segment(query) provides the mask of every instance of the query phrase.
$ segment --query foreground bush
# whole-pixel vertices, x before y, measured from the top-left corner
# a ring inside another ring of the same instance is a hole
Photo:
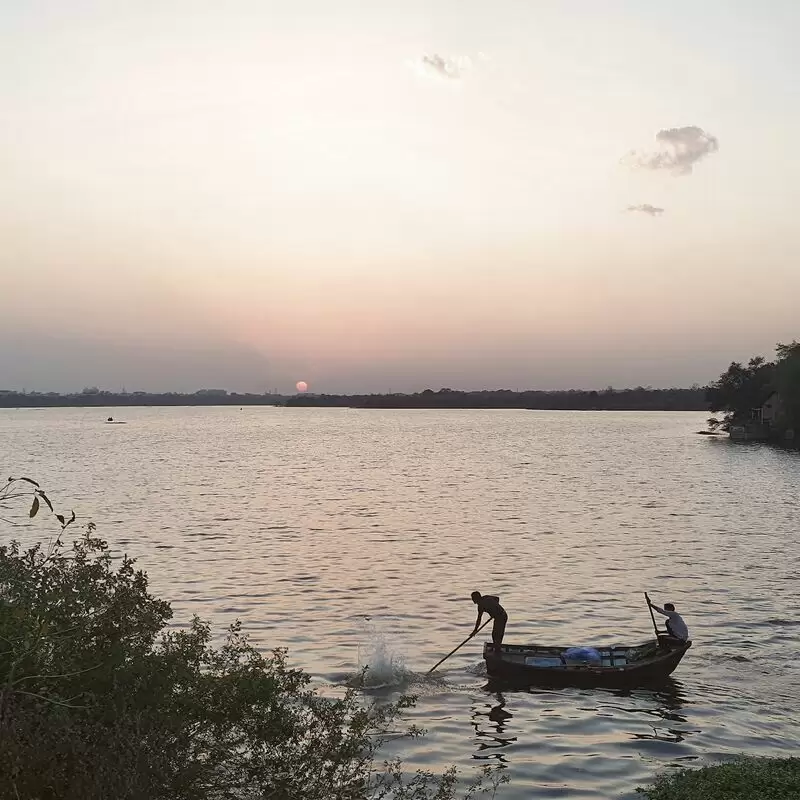
[[[23,550],[15,543],[0,548],[0,797],[21,800],[263,800],[357,800],[392,797],[401,800],[450,800],[457,792],[454,769],[438,777],[421,772],[405,777],[399,762],[381,763],[376,758],[384,734],[394,725],[410,698],[392,706],[365,705],[353,690],[338,700],[324,699],[310,688],[308,675],[287,665],[284,650],[264,656],[251,646],[237,624],[230,628],[224,647],[212,647],[209,626],[195,618],[187,630],[164,630],[171,613],[169,604],[148,594],[146,577],[128,557],[115,561],[91,524],[76,542],[63,544],[64,530],[74,521],[58,515],[62,533],[48,546]],[[34,497],[29,516],[52,504],[36,484],[11,481],[0,490],[0,505],[26,492]]]
[[[744,758],[733,762],[692,770],[684,770],[659,777],[653,786],[636,790],[651,800],[797,800],[800,796],[800,758]]]

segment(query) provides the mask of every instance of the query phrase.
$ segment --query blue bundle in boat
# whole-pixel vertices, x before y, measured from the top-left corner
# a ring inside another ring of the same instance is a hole
[[[573,647],[563,651],[563,657],[566,663],[571,664],[601,664],[601,654],[597,649],[590,647]]]

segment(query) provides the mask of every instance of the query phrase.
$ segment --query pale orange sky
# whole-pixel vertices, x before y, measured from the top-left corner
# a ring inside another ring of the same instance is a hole
[[[18,0],[1,6],[0,223],[2,254],[0,388],[67,389],[97,384],[106,388],[292,390],[298,379],[315,391],[417,390],[428,386],[542,388],[691,384],[710,380],[733,359],[770,351],[775,342],[799,337],[800,235],[794,222],[800,171],[795,151],[800,129],[796,83],[799,61],[791,34],[800,24],[795,3],[726,3],[524,2],[300,2],[28,3]],[[717,146],[670,167],[670,136],[695,137],[697,127],[716,138]],[[633,149],[647,168],[620,162]]]

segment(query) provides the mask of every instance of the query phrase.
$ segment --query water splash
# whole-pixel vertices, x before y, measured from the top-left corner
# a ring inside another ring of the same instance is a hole
[[[351,684],[366,688],[376,689],[399,686],[410,681],[413,674],[405,667],[405,658],[376,626],[373,622],[365,620],[363,629],[358,646],[358,671],[351,680]]]
[[[400,691],[401,693],[411,689],[415,695],[440,692],[445,688],[458,691],[473,691],[474,685],[465,686],[452,682],[452,676],[447,674],[447,665],[443,665],[435,672],[413,670],[406,665],[405,657],[394,642],[369,618],[364,618],[357,648],[358,667],[356,671],[339,677],[341,684],[367,692]],[[468,667],[465,672],[471,677],[486,678],[485,664],[481,661]]]

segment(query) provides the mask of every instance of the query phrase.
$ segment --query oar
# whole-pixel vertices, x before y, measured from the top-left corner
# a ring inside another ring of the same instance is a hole
[[[430,674],[432,672],[446,660],[456,652],[480,631],[484,627],[493,619],[490,616],[480,627],[480,628],[468,637],[455,648],[432,667],[426,674]]]
[[[658,639],[659,634],[659,630],[658,630],[650,600],[647,592],[643,592],[647,603],[655,633]]]

